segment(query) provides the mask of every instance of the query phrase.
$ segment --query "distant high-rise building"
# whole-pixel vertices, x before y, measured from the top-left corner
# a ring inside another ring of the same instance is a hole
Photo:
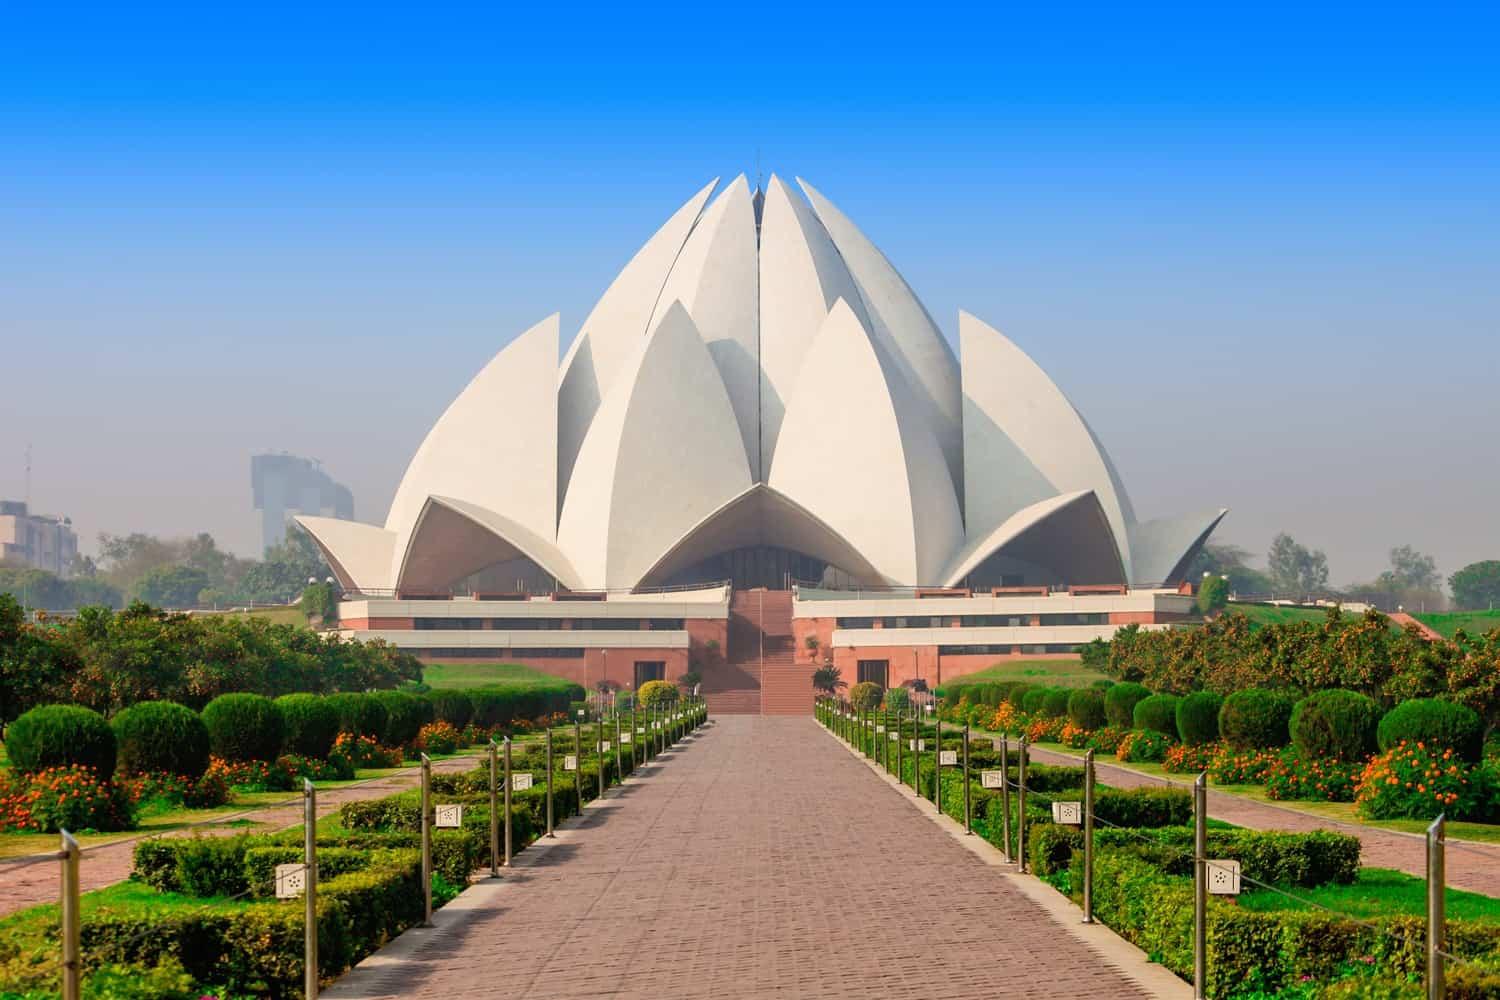
[[[355,517],[352,493],[347,487],[333,480],[317,461],[281,453],[251,456],[251,471],[254,506],[262,515],[262,551],[283,541],[290,518],[298,513],[351,520]]]
[[[68,574],[78,551],[77,538],[69,518],[50,515],[30,514],[26,503],[21,501],[0,501],[0,561],[22,563],[63,576]]]

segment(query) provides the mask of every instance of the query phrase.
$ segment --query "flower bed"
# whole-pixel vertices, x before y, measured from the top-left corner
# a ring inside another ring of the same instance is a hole
[[[1491,764],[1469,765],[1450,749],[1439,750],[1420,742],[1413,744],[1403,742],[1372,759],[1361,772],[1355,796],[1356,807],[1361,815],[1373,819],[1409,818],[1430,819],[1444,812],[1451,819],[1486,819],[1493,813],[1496,782]]]

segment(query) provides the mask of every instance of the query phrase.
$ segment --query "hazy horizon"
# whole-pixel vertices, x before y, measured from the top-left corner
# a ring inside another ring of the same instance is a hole
[[[1215,538],[1263,555],[1278,530],[1327,553],[1334,585],[1374,577],[1399,543],[1433,555],[1444,578],[1469,561],[1500,557],[1494,375],[1500,368],[1500,91],[1491,54],[1495,11],[1423,8],[1420,15],[1261,10],[1246,24],[1229,12],[1103,11],[1085,18],[1012,11],[912,19],[897,39],[833,13],[694,14],[690,24],[649,24],[620,10],[563,30],[532,10],[433,16],[425,22],[363,9],[357,23],[323,10],[100,9],[18,13],[0,45],[0,499],[22,499],[24,450],[33,445],[32,509],[70,516],[87,552],[99,533],[212,534],[229,550],[256,555],[260,532],[250,496],[249,455],[278,450],[314,458],[354,492],[358,519],[380,521],[415,446],[455,394],[516,333],[560,310],[565,344],[617,270],[667,216],[712,176],[805,176],[889,255],[952,341],[961,307],[1003,330],[1058,382],[1106,444],[1142,518],[1221,505],[1232,509]]]

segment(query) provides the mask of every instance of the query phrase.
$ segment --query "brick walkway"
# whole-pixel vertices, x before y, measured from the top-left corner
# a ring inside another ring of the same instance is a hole
[[[358,998],[801,997],[944,998],[1149,996],[1001,873],[984,863],[806,717],[729,716],[720,718],[641,776],[588,810],[581,823],[517,857],[517,869],[498,882],[481,881],[437,915],[437,927],[411,931],[323,993],[331,1000]]]
[[[0,916],[41,903],[56,903],[59,895],[60,862],[26,864],[18,859],[0,859]],[[222,836],[247,832],[270,832],[301,824],[303,816],[302,802],[298,799],[292,804],[276,807],[262,807],[217,817],[214,824],[159,834],[163,836],[205,835]],[[147,837],[133,836],[120,841],[83,849],[80,873],[81,889],[86,892],[106,887],[126,879],[131,874],[134,844]],[[416,786],[420,779],[419,767],[412,768],[361,784],[319,791],[317,796],[318,814],[325,817],[345,802],[376,798]],[[472,757],[459,757],[433,763],[434,771],[465,770],[476,765]],[[226,826],[233,820],[250,820],[254,825]],[[290,800],[295,793],[286,793]]]
[[[1251,829],[1304,832],[1322,829],[1358,836],[1362,843],[1361,860],[1364,866],[1393,868],[1425,879],[1426,854],[1425,841],[1422,836],[1330,819],[1217,791],[1210,786],[1208,797],[1208,816]],[[1500,846],[1473,842],[1449,842],[1445,861],[1448,886],[1500,897]],[[1099,782],[1120,788],[1166,784],[1168,780],[1099,761],[1095,767]],[[1034,747],[1031,758],[1039,763],[1072,765],[1082,763],[1082,757]],[[1191,783],[1171,781],[1182,788]]]

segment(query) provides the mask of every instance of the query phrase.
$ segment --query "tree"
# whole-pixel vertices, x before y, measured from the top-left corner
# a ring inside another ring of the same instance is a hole
[[[1326,555],[1320,550],[1310,550],[1296,542],[1289,534],[1283,532],[1274,537],[1267,559],[1270,577],[1276,589],[1306,594],[1327,589],[1329,576]]]
[[[1274,590],[1270,575],[1249,565],[1250,552],[1242,547],[1228,543],[1220,544],[1210,544],[1203,546],[1190,565],[1187,575],[1187,579],[1199,579],[1206,573],[1216,576],[1227,576],[1231,592],[1241,594],[1264,594]]]
[[[1450,576],[1449,583],[1455,604],[1458,608],[1472,610],[1492,608],[1500,604],[1500,560],[1485,560],[1467,565]]]
[[[1386,573],[1397,588],[1405,590],[1419,590],[1436,591],[1440,584],[1440,576],[1437,571],[1434,559],[1417,551],[1411,545],[1401,545],[1390,550],[1391,569]]]
[[[839,670],[830,665],[821,667],[814,671],[812,675],[812,682],[815,690],[831,695],[836,695],[839,690],[848,686],[846,681],[844,681]]]
[[[1229,596],[1229,583],[1224,577],[1211,575],[1202,579],[1197,596],[1197,605],[1200,612],[1206,616],[1221,610],[1227,605]]]
[[[153,568],[140,577],[132,589],[133,598],[155,606],[180,608],[196,606],[199,594],[208,587],[208,575],[201,569],[179,565],[169,565]]]

